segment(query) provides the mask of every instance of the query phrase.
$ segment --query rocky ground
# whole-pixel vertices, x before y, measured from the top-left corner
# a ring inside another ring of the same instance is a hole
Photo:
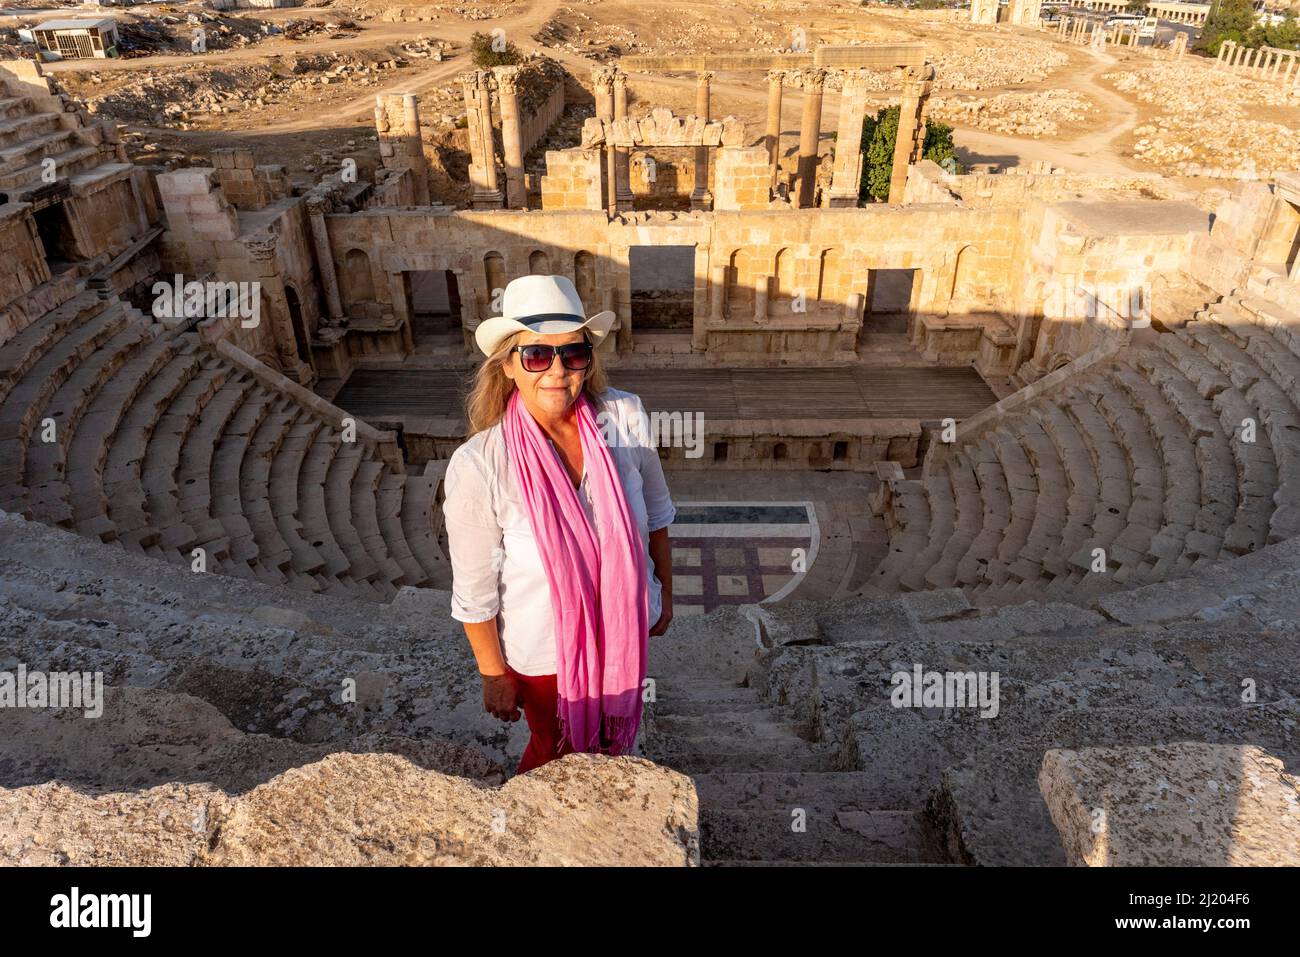
[[[1104,75],[1120,92],[1129,94],[1150,107],[1148,118],[1133,129],[1132,155],[1144,163],[1174,173],[1196,176],[1232,177],[1240,173],[1263,174],[1269,171],[1295,168],[1300,151],[1300,93],[1236,74],[1211,70],[1194,60],[1144,63],[1141,68],[1112,72]]]
[[[930,115],[951,125],[970,126],[999,133],[1035,138],[1058,135],[1062,125],[1079,123],[1096,107],[1089,99],[1071,90],[1054,89],[1038,92],[1004,93],[985,98],[969,97],[932,97],[930,104]]]

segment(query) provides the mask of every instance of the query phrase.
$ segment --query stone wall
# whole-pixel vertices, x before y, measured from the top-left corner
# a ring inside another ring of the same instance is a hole
[[[1187,203],[1148,201],[1042,204],[1029,188],[1018,206],[970,206],[932,177],[918,177],[914,193],[939,192],[944,202],[857,208],[634,212],[611,217],[601,209],[555,207],[568,202],[600,204],[598,182],[581,173],[598,171],[602,153],[596,149],[556,152],[543,188],[547,211],[369,210],[327,216],[329,239],[347,314],[403,322],[408,311],[405,272],[451,270],[459,289],[467,354],[473,354],[471,332],[490,313],[491,292],[521,275],[548,271],[573,278],[589,310],[613,309],[620,318],[611,348],[631,349],[636,332],[632,308],[630,249],[645,246],[689,246],[696,251],[687,282],[693,287],[692,349],[719,355],[807,350],[847,357],[855,346],[879,270],[914,270],[909,329],[917,346],[953,364],[975,363],[990,374],[1004,375],[1037,351],[1044,371],[1094,347],[1107,330],[1124,331],[1128,325],[1102,315],[1096,322],[1059,324],[1040,337],[1044,308],[1053,284],[1102,285],[1142,284],[1161,272],[1177,273],[1189,264],[1195,236],[1207,233],[1208,215]],[[719,149],[718,196],[726,204],[727,154],[745,161],[752,152],[741,148]]]
[[[168,231],[161,240],[160,251],[164,277],[180,274],[185,281],[208,278],[222,282],[257,282],[261,299],[261,320],[256,327],[245,328],[239,316],[209,317],[199,324],[198,331],[209,343],[227,341],[300,383],[310,382],[314,376],[310,360],[310,343],[321,320],[315,266],[305,209],[300,198],[281,199],[261,209],[242,214],[229,202],[220,185],[218,170],[211,168],[192,168],[161,175],[156,179],[168,219]],[[294,302],[302,325],[294,329]]]
[[[716,171],[714,181],[714,207],[715,211],[762,210],[767,208],[770,202],[769,191],[771,178],[770,163],[766,149],[762,147],[731,147],[716,150]]]
[[[244,148],[224,148],[212,150],[210,154],[220,186],[228,202],[242,210],[257,210],[290,195],[291,189],[284,165],[256,165],[253,150]]]
[[[604,208],[602,193],[602,150],[596,148],[583,150],[548,151],[546,155],[547,171],[541,178],[542,209],[547,211],[578,210],[599,210]]]
[[[50,275],[30,204],[24,203],[7,203],[0,207],[0,247],[6,251],[0,259],[0,305],[6,305],[22,296],[49,279]],[[11,332],[0,327],[0,342],[5,341]],[[0,311],[0,315],[7,316],[7,312]]]
[[[1043,209],[1041,226],[1028,234],[1034,236],[1019,292],[1022,310],[1042,318],[1033,348],[1032,376],[1047,372],[1108,342],[1125,342],[1130,330],[1147,324],[1139,306],[1155,275],[1183,273],[1190,266],[1194,239],[1209,231],[1209,215],[1190,204],[1136,201],[1105,203],[1065,202]]]

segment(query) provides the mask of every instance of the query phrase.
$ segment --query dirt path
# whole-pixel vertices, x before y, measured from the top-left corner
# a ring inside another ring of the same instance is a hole
[[[1040,141],[957,125],[959,150],[966,162],[995,162],[1001,165],[1021,165],[1042,161],[1070,170],[1119,175],[1142,169],[1119,155],[1113,144],[1137,123],[1137,107],[1098,82],[1099,75],[1121,63],[1113,54],[1080,50],[1094,62],[1075,73],[1073,62],[1052,77],[1056,85],[1076,90],[1092,98],[1106,125],[1066,140]],[[248,133],[279,135],[315,131],[367,120],[378,94],[416,93],[444,84],[471,66],[466,50],[472,33],[501,27],[522,51],[537,50],[562,64],[584,85],[597,61],[563,49],[541,47],[531,37],[562,5],[562,0],[535,0],[515,16],[496,20],[420,24],[420,31],[456,45],[452,59],[412,66],[391,82],[321,111],[245,128]],[[414,25],[408,23],[368,24],[357,37],[341,40],[314,38],[304,41],[268,41],[250,49],[208,53],[184,57],[164,56],[97,61],[94,69],[108,71],[152,66],[162,68],[206,63],[225,66],[269,60],[278,55],[370,49],[411,39]],[[719,111],[736,113],[746,119],[751,143],[761,138],[767,93],[765,81],[756,73],[749,76],[718,74],[711,87]],[[694,99],[695,80],[692,76],[633,74],[630,83],[634,100],[655,100],[670,89],[688,111]],[[803,95],[798,89],[787,89],[784,97],[783,152],[791,151],[790,137],[797,138]],[[823,98],[822,137],[829,137],[838,120],[839,93],[831,91]],[[72,61],[45,65],[50,72],[86,69],[84,65]],[[146,132],[151,128],[132,124],[132,128]]]

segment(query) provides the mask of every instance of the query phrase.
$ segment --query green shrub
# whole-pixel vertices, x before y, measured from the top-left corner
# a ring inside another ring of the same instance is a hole
[[[508,40],[504,43],[504,49],[499,51],[493,49],[493,36],[480,32],[476,32],[471,36],[470,45],[471,57],[475,66],[482,69],[489,69],[496,66],[518,65],[523,59],[522,55],[514,44]]]
[[[901,107],[894,105],[879,111],[874,118],[867,117],[864,122],[861,148],[864,155],[862,178],[859,195],[861,201],[877,200],[884,201],[888,198]],[[931,119],[927,123],[921,158],[931,160],[951,171],[961,171],[956,162],[956,154],[952,127]]]

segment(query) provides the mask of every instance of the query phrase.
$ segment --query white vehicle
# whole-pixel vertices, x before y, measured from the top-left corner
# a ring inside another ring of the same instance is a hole
[[[1138,33],[1139,38],[1153,38],[1157,36],[1158,24],[1159,22],[1157,17],[1148,16],[1143,19],[1140,27]]]
[[[1116,14],[1106,19],[1104,25],[1108,28],[1112,28],[1116,26],[1141,25],[1147,18],[1139,14]]]

